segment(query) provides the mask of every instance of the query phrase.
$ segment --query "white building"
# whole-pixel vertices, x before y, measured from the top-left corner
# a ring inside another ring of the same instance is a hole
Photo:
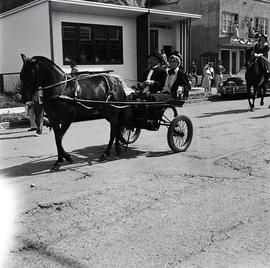
[[[80,0],[37,0],[28,4],[0,14],[0,34],[1,38],[0,49],[0,72],[2,79],[0,79],[0,89],[8,90],[7,80],[11,74],[18,75],[22,67],[21,52],[29,57],[40,55],[50,58],[66,72],[70,71],[66,61],[67,57],[73,59],[77,64],[80,71],[89,70],[113,70],[127,81],[135,81],[140,80],[143,70],[147,68],[147,55],[153,50],[159,51],[164,47],[169,52],[177,49],[182,53],[185,65],[190,63],[190,29],[192,19],[200,19],[201,15],[169,11],[91,2]]]

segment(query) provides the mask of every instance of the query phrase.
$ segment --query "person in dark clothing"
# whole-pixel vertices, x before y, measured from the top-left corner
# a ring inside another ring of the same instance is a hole
[[[268,59],[269,45],[268,41],[267,43],[267,38],[266,36],[262,34],[259,38],[257,43],[255,44],[254,49],[254,53],[255,57],[259,57],[262,58],[263,69],[265,73],[265,74],[269,79],[270,67],[270,63]]]
[[[225,71],[225,69],[223,65],[222,64],[221,60],[219,60],[217,64],[217,66],[216,64],[214,69],[215,77],[215,82],[216,88],[218,91],[221,84],[222,84],[223,78],[223,74]]]
[[[139,87],[144,91],[142,92],[148,94],[151,93],[155,93],[162,90],[163,87],[166,79],[167,74],[165,69],[161,67],[161,65],[163,61],[163,57],[158,53],[153,53],[148,56],[149,69],[144,73],[143,78],[143,82],[139,83]]]
[[[194,86],[196,87],[198,83],[198,82],[197,67],[194,61],[192,62],[191,71],[191,76],[195,78],[195,85]]]

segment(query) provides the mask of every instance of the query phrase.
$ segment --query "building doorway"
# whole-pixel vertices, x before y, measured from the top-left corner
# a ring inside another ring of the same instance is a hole
[[[245,52],[244,50],[232,49],[222,49],[220,52],[220,58],[226,70],[226,73],[235,74],[237,73],[240,68],[244,66],[245,58]]]

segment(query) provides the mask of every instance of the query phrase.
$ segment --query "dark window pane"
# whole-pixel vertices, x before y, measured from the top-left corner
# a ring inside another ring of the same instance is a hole
[[[118,41],[120,41],[120,30],[116,28],[111,28],[109,32],[109,40]]]
[[[79,38],[80,36],[80,41],[91,41],[92,37],[91,39],[91,28],[89,27],[82,27],[81,25],[80,30]]]
[[[229,73],[230,71],[230,51],[228,50],[221,50],[221,60],[225,69],[226,69],[226,72]]]
[[[98,63],[107,64],[111,63],[114,64],[119,64],[123,62],[122,31],[122,27],[114,26],[93,25],[64,23],[62,24],[63,38],[63,51],[64,63],[67,64],[67,58],[74,60],[78,64],[100,64]]]
[[[80,64],[94,63],[94,48],[92,43],[86,42],[81,42],[80,45]]]
[[[95,40],[106,40],[107,38],[107,32],[105,27],[96,27],[95,36]]]
[[[63,29],[63,34],[64,40],[75,40],[77,39],[76,28],[75,26],[64,26]]]
[[[64,62],[68,62],[70,60],[76,61],[77,57],[77,43],[72,41],[65,41],[63,45],[64,61]]]

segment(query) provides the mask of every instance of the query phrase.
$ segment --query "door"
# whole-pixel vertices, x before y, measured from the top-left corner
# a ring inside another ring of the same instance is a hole
[[[229,73],[230,73],[230,51],[228,50],[221,50],[221,58],[222,64],[224,67],[226,71],[224,72]]]
[[[237,70],[237,51],[232,51],[231,56],[232,60],[231,61],[231,70],[232,74],[236,74]]]

